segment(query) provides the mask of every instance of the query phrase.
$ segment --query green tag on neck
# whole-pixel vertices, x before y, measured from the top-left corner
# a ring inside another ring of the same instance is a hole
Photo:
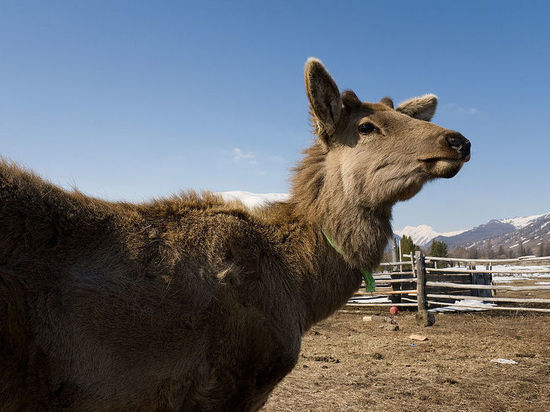
[[[374,292],[375,290],[375,281],[372,275],[368,270],[364,269],[361,270],[361,271],[363,278],[365,282],[365,290],[368,292]]]
[[[374,292],[375,290],[375,281],[372,275],[369,271],[365,269],[361,269],[360,271],[364,280],[365,284],[365,290],[368,292]],[[339,254],[343,256],[343,254],[341,250],[325,232],[321,229],[322,232],[328,242],[335,251]]]

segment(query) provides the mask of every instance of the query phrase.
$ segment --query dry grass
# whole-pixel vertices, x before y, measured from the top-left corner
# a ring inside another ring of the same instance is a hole
[[[413,314],[407,313],[396,315],[401,330],[395,332],[379,329],[380,322],[362,322],[363,313],[347,313],[341,312],[316,326],[304,337],[300,359],[296,367],[275,390],[265,407],[265,411],[346,410],[398,411],[540,411],[550,409],[550,315],[519,315],[508,313],[438,314],[436,325],[430,328],[422,328],[415,325]],[[425,342],[413,342],[407,337],[412,333],[424,334],[430,339]],[[490,362],[494,358],[515,359],[519,364],[507,365]]]

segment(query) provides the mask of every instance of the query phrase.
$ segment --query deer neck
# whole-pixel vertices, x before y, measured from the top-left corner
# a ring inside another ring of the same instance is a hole
[[[371,270],[377,266],[382,258],[384,249],[392,235],[391,220],[391,205],[384,204],[373,207],[362,203],[357,197],[345,190],[344,183],[338,169],[327,172],[325,151],[321,145],[317,144],[306,151],[306,155],[295,170],[291,200],[294,206],[295,214],[326,235],[323,240],[327,242],[326,237],[330,238],[337,247],[344,261],[353,268]]]
[[[290,202],[292,214],[308,228],[306,238],[302,239],[302,244],[310,244],[312,252],[303,262],[308,265],[302,279],[302,299],[307,309],[303,321],[303,330],[307,330],[311,325],[325,318],[342,306],[359,287],[362,279],[361,270],[372,271],[379,263],[382,258],[384,249],[392,234],[391,223],[391,206],[373,209],[346,197],[343,185],[333,173],[327,176],[322,147],[314,146],[306,151],[306,156],[295,170]],[[332,240],[333,245],[328,241],[327,236]]]

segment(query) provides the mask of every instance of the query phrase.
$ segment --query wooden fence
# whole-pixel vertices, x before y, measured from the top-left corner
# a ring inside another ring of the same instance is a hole
[[[550,281],[519,285],[497,284],[494,280],[494,275],[518,276],[517,280],[527,283],[521,276],[532,274],[538,276],[550,274],[550,268],[546,266],[523,268],[515,268],[511,265],[540,265],[542,263],[550,264],[550,257],[523,257],[515,259],[473,259],[425,257],[420,251],[413,255],[403,255],[409,259],[381,264],[382,270],[373,274],[377,288],[375,293],[359,292],[348,302],[348,306],[372,307],[396,306],[401,308],[417,310],[421,319],[427,319],[430,312],[437,308],[448,307],[452,309],[525,311],[550,313]],[[494,265],[510,265],[503,268],[494,269]],[[543,297],[533,297],[533,291]],[[456,306],[455,301],[462,301]],[[521,292],[527,292],[525,297]],[[482,269],[477,268],[484,265]]]

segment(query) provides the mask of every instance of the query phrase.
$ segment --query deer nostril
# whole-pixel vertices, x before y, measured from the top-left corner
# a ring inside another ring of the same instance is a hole
[[[467,139],[465,139],[464,147],[463,152],[464,157],[468,157],[466,156],[470,155],[471,144],[469,140]]]
[[[470,153],[470,149],[471,145],[470,141],[461,134],[457,132],[449,132],[445,137],[447,142],[450,147],[458,151],[462,158],[466,158]]]

